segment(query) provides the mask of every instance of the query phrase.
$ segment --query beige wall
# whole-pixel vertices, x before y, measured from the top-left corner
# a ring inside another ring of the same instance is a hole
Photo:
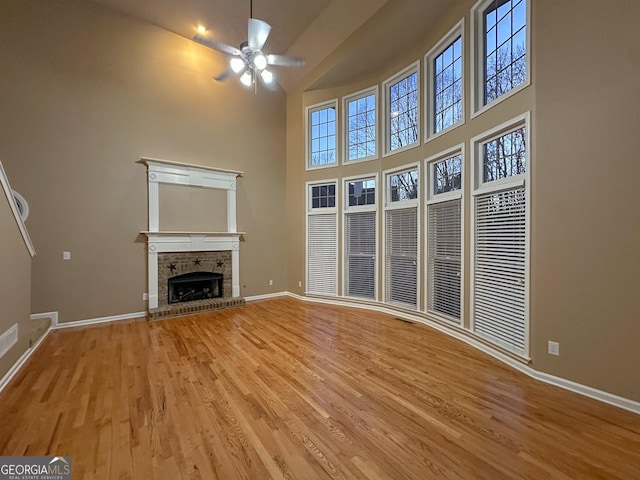
[[[0,91],[0,153],[14,185],[31,205],[30,230],[38,254],[33,263],[32,312],[58,311],[62,322],[131,313],[147,309],[141,295],[146,291],[146,258],[144,238],[137,233],[147,229],[146,168],[135,161],[144,156],[244,171],[238,187],[238,229],[247,232],[241,245],[241,294],[247,296],[285,290],[284,218],[280,215],[285,197],[285,97],[283,92],[258,92],[258,96],[233,81],[219,85],[210,78],[225,67],[225,57],[179,36],[117,14],[86,1],[70,0],[5,0],[0,18]],[[62,261],[62,251],[71,251],[71,261]]]
[[[12,366],[28,348],[35,339],[32,335],[30,314],[31,270],[31,256],[26,246],[4,190],[0,186],[0,263],[3,273],[0,277],[0,336],[13,326],[18,323],[18,342],[5,354],[0,359],[0,379],[4,376]]]
[[[304,107],[341,96],[378,84],[408,64],[422,57],[464,15],[468,49],[470,37],[470,9],[475,1],[460,0],[439,18],[424,19],[423,40],[407,45],[397,43],[385,22],[394,22],[392,7],[411,3],[417,10],[425,5],[417,0],[410,2],[390,2],[383,21],[378,15],[288,96],[287,187],[289,250],[289,291],[304,293],[297,283],[305,277],[305,182],[375,172],[422,160],[464,141],[467,151],[465,189],[470,192],[469,139],[526,111],[531,111],[531,280],[530,301],[531,325],[530,352],[535,369],[629,398],[640,401],[640,315],[633,299],[640,289],[640,256],[637,251],[640,238],[640,204],[636,197],[640,168],[633,136],[640,119],[637,80],[640,76],[640,53],[633,18],[638,18],[640,3],[628,0],[603,10],[601,5],[591,0],[577,10],[571,2],[533,1],[532,85],[472,120],[469,111],[469,54],[466,61],[466,124],[433,141],[397,155],[355,165],[305,172]],[[349,74],[336,71],[348,68],[348,52],[362,48],[357,44],[374,37],[376,28],[384,34],[389,47],[406,54],[396,54],[395,61],[354,81]],[[470,196],[466,197],[465,325],[469,326]],[[547,340],[560,341],[560,357],[553,357],[547,354]],[[343,85],[338,79],[349,79]]]
[[[640,17],[640,1],[625,0],[605,5],[594,0],[582,1],[578,10],[567,1],[537,0],[536,5],[536,112],[534,128],[537,161],[535,165],[532,245],[534,356],[538,369],[640,401],[640,312],[637,301],[640,290],[640,203],[638,196],[640,181],[637,141],[640,118],[640,45],[637,21]],[[560,342],[561,354],[558,358],[546,355],[546,342],[549,338]]]

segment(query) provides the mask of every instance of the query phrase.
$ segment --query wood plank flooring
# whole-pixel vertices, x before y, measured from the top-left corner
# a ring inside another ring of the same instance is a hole
[[[420,324],[409,324],[386,315],[355,309],[308,304],[287,297],[251,303],[241,308],[151,323],[140,320],[51,332],[27,364],[0,395],[0,455],[72,455],[74,479],[485,479],[490,480],[513,479],[640,479],[640,416],[533,380],[466,345]]]

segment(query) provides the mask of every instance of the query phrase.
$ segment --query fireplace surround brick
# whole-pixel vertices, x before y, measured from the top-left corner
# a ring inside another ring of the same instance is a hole
[[[223,275],[223,293],[222,298],[231,298],[232,294],[232,263],[231,251],[213,251],[211,252],[167,252],[158,254],[158,308],[160,308],[168,306],[168,279],[175,276],[200,271],[219,273]],[[176,267],[171,270],[171,266]]]

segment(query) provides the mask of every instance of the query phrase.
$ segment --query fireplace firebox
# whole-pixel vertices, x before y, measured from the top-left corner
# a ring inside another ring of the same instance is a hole
[[[218,298],[223,296],[223,275],[219,273],[198,271],[184,274],[172,277],[168,279],[168,296],[167,300],[169,304],[179,303],[205,299]]]

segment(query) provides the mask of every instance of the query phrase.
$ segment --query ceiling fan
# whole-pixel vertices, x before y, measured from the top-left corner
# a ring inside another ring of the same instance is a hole
[[[240,82],[247,86],[256,85],[258,77],[267,88],[275,88],[273,73],[267,68],[271,66],[294,67],[305,67],[305,60],[301,58],[278,54],[264,54],[262,51],[272,27],[265,21],[253,18],[252,0],[250,0],[250,17],[248,21],[248,31],[247,40],[241,43],[239,48],[234,47],[198,34],[193,37],[194,41],[227,55],[231,57],[229,68],[214,77],[216,81],[222,82],[232,75],[240,75]]]

